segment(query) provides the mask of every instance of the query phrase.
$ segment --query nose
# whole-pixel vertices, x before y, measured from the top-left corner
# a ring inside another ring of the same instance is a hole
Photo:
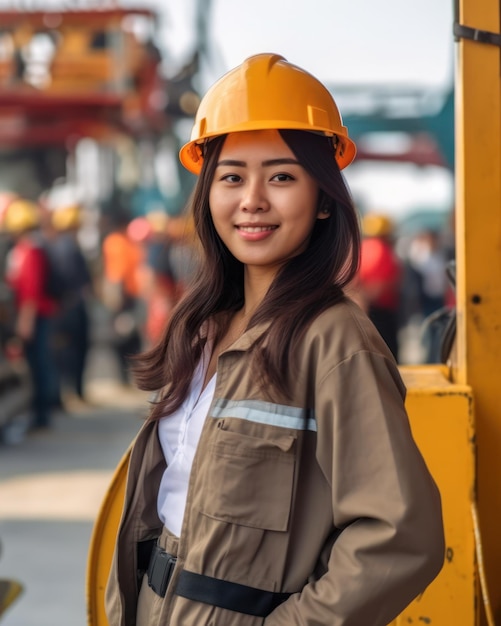
[[[269,210],[270,204],[263,184],[259,180],[248,181],[245,186],[241,201],[241,210],[248,213],[265,212]]]

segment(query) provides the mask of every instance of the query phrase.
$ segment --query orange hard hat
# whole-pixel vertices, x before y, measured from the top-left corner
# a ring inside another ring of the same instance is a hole
[[[347,129],[342,123],[341,115],[331,94],[319,80],[304,70],[288,62],[281,55],[266,53],[252,56],[218,80],[208,91],[201,102],[196,115],[190,141],[181,148],[179,156],[182,164],[190,171],[196,174],[200,172],[203,160],[202,145],[209,138],[233,132],[270,129],[296,129],[320,133],[334,138],[335,158],[341,170],[355,158],[356,150],[354,142],[349,138]]]

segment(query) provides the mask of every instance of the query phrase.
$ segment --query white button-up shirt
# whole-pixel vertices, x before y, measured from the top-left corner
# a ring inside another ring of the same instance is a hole
[[[216,378],[215,374],[202,391],[205,374],[204,358],[202,359],[195,371],[190,390],[183,403],[176,412],[160,420],[158,429],[159,439],[167,464],[160,485],[157,503],[159,516],[165,527],[177,536],[180,536],[182,524],[186,503],[189,479],[194,457],[205,420],[214,395]]]

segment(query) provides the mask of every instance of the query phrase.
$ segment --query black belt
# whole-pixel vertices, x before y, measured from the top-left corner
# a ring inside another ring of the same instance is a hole
[[[271,592],[260,589],[183,570],[180,574],[175,590],[176,594],[188,599],[201,602],[229,610],[259,617],[265,618],[278,606],[290,597],[291,593],[283,593]]]
[[[183,570],[181,570],[176,586],[175,594],[191,600],[208,604],[229,610],[259,617],[267,617],[273,610],[287,599],[292,594],[272,592]],[[176,563],[177,558],[169,554],[157,545],[153,545],[147,572],[149,586],[159,597],[164,597]]]
[[[148,584],[151,589],[161,597],[164,597],[177,560],[177,558],[168,553],[157,545],[154,545],[152,550],[147,572],[148,580]]]

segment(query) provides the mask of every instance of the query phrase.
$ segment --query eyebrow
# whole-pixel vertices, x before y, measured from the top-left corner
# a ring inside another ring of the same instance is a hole
[[[281,165],[301,165],[296,159],[290,158],[277,158],[264,161],[260,164],[264,167],[274,166]],[[217,166],[245,167],[247,164],[247,162],[230,159],[225,159],[218,162]]]

